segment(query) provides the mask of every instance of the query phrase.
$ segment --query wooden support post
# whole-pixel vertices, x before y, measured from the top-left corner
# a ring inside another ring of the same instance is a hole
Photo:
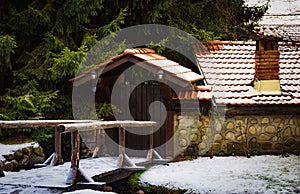
[[[118,163],[119,168],[122,168],[124,166],[125,154],[125,134],[126,132],[124,127],[119,127],[119,165]]]
[[[66,182],[66,184],[75,184],[77,180],[78,171],[79,165],[79,161],[80,143],[80,139],[79,132],[77,131],[73,131],[71,134],[71,165]]]
[[[58,165],[63,163],[63,159],[61,153],[61,134],[58,130],[56,125],[55,130],[55,155],[52,159],[50,165],[53,166]]]
[[[166,162],[154,148],[153,150],[154,141],[153,126],[151,129],[151,134],[149,135],[150,137],[149,144],[150,142],[149,149],[147,156],[147,160],[152,162],[153,161],[155,160],[156,163],[164,163]]]
[[[125,138],[126,131],[124,125],[122,128],[120,125],[119,130],[119,159],[118,164],[119,168],[122,168],[132,170],[139,170],[144,169],[144,167],[140,167],[136,166],[136,164],[126,155],[125,151],[125,147],[126,137]]]
[[[153,135],[154,137],[153,132],[153,127],[151,127],[151,132],[149,136],[150,136],[149,145],[150,143],[149,148],[149,149],[148,153],[147,158],[148,161],[152,161],[153,157],[153,144],[154,140]]]
[[[96,129],[96,144],[93,154],[93,156],[91,157],[95,158],[99,157],[98,156],[101,145],[100,146],[101,140],[101,129],[97,128],[99,129]]]
[[[106,133],[104,128],[101,128],[100,131],[100,145],[101,143],[100,148],[100,154],[105,155],[107,153],[106,140]]]

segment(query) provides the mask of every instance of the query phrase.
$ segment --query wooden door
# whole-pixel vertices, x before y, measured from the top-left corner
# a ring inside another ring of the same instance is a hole
[[[159,123],[162,126],[154,131],[154,148],[163,156],[170,155],[173,150],[170,146],[166,147],[165,144],[173,135],[173,127],[174,107],[173,102],[171,98],[171,90],[168,86],[161,84],[141,84],[135,88],[131,85],[127,85],[123,84],[121,88],[122,95],[130,95],[129,103],[129,107],[132,117],[136,120],[144,121],[153,120]],[[149,147],[149,135],[139,135],[142,134],[149,134],[151,129],[152,128],[146,128],[127,129],[126,136],[126,147],[130,149],[127,150],[129,156],[138,156],[145,155],[146,151]],[[122,119],[129,119],[129,113],[125,111],[126,112],[122,112]],[[149,108],[153,102],[152,110],[154,113],[152,118],[150,118]],[[165,108],[165,114],[160,113],[162,108]],[[156,101],[161,103],[154,103]],[[128,93],[132,90],[131,94]],[[164,105],[163,107],[162,102]]]

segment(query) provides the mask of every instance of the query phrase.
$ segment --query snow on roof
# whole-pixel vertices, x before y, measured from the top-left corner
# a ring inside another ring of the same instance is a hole
[[[269,9],[267,10],[267,14],[281,14],[296,13],[300,11],[300,1],[298,0],[271,0],[270,3]],[[264,5],[269,1],[267,0],[248,0],[246,3],[246,5],[252,6],[256,5],[260,6]]]
[[[280,25],[284,24],[287,25],[293,25],[300,24],[300,1],[294,0],[271,0],[269,8],[259,23],[261,25],[271,24]],[[248,0],[247,5],[251,6],[252,5],[258,5],[258,6],[266,4],[269,0]]]

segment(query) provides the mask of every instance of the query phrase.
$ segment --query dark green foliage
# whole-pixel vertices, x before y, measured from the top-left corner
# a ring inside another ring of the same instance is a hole
[[[111,118],[114,114],[114,112],[117,113],[121,112],[120,111],[117,107],[110,103],[107,103],[106,102],[102,103],[96,104],[97,117],[100,119],[104,119],[106,120]]]
[[[11,59],[11,55],[14,54],[14,50],[17,46],[15,39],[13,36],[5,35],[0,36],[0,95],[5,93],[4,91],[7,86],[10,85],[11,85],[13,79]]]

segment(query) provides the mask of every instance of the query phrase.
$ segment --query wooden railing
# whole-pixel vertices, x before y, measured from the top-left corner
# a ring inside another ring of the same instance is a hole
[[[149,149],[147,157],[147,161],[152,161],[155,156],[156,159],[163,160],[160,156],[153,148],[153,127],[158,123],[151,121],[108,121],[86,120],[20,120],[16,121],[0,121],[0,128],[13,128],[36,127],[44,127],[49,126],[55,128],[55,153],[45,161],[43,165],[50,165],[52,166],[61,164],[63,162],[61,154],[61,134],[71,132],[71,164],[69,172],[67,177],[66,184],[76,184],[78,175],[79,175],[87,181],[92,182],[94,181],[89,177],[85,176],[83,172],[79,169],[80,151],[80,138],[79,133],[83,131],[96,130],[97,138],[96,136],[96,141],[100,141],[99,137],[104,129],[113,128],[118,128],[119,134],[119,158],[117,164],[119,168],[129,168],[133,169],[138,168],[131,160],[125,152],[125,141],[126,127],[151,127]],[[93,156],[96,156],[99,149],[99,142],[96,142],[96,147]]]
[[[118,128],[119,134],[119,152],[118,167],[121,168],[134,169],[139,168],[131,160],[125,152],[125,131],[126,127],[152,127],[156,125],[156,122],[150,121],[95,121],[88,123],[80,123],[62,124],[58,125],[56,130],[60,133],[64,133],[69,132],[71,133],[71,165],[69,173],[67,179],[66,184],[74,184],[77,180],[78,174],[83,175],[87,182],[93,182],[92,180],[86,177],[79,167],[79,161],[80,143],[79,132],[85,131],[106,129],[111,128]],[[153,148],[153,135],[151,132],[150,138],[150,142],[148,154],[148,160],[152,160],[152,156],[154,151]],[[93,155],[95,156],[99,150],[97,147],[98,144],[96,142],[96,147]],[[56,153],[55,155],[59,156],[60,153]],[[154,154],[158,155],[160,159],[161,157],[156,153]],[[54,146],[59,148],[59,145]]]

